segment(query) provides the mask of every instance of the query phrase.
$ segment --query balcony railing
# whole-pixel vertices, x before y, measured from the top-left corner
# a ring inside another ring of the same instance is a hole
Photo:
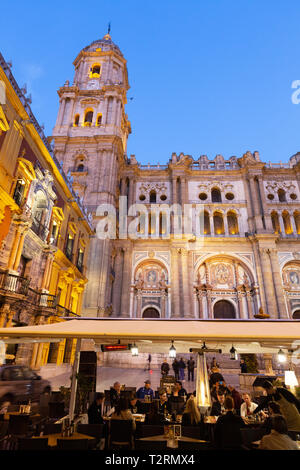
[[[21,297],[15,301],[19,300],[21,304],[29,304],[33,306],[38,310],[44,308],[53,310],[52,315],[56,315],[64,317],[78,317],[79,315],[64,307],[58,304],[58,296],[53,295],[36,290],[30,287],[30,278],[26,278],[16,275],[4,272],[0,272],[0,295],[15,295],[17,294]]]
[[[42,224],[38,221],[34,219],[31,226],[31,230],[37,235],[44,241],[46,239],[48,232],[48,231],[47,227]]]

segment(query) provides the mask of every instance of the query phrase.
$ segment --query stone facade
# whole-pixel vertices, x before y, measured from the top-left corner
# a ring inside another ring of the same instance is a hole
[[[210,160],[205,155],[195,158],[188,155],[173,153],[166,165],[139,165],[134,155],[126,157],[126,144],[131,127],[125,112],[126,94],[129,88],[126,62],[120,50],[112,41],[110,36],[106,35],[81,51],[74,61],[75,71],[74,84],[67,83],[59,89],[60,107],[53,135],[56,156],[73,178],[73,185],[87,209],[92,212],[95,229],[103,215],[96,214],[98,205],[109,204],[116,208],[117,214],[121,212],[119,196],[126,196],[128,209],[134,204],[142,204],[153,213],[160,204],[188,206],[191,213],[191,229],[180,237],[174,236],[175,214],[170,215],[171,235],[167,238],[159,215],[153,216],[150,225],[135,238],[120,237],[121,221],[117,227],[117,239],[92,238],[88,268],[89,280],[83,306],[83,315],[90,316],[184,318],[231,318],[252,319],[263,312],[273,318],[300,318],[300,154],[293,155],[287,164],[267,164],[261,160],[259,153],[247,151],[241,158],[233,156],[226,161],[221,154]],[[199,205],[203,224],[201,237],[197,230]],[[134,220],[135,214],[129,212],[127,224]]]

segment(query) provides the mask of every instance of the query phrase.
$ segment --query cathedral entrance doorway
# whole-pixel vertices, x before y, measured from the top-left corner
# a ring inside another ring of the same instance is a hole
[[[236,318],[235,311],[235,309],[231,302],[230,302],[226,300],[220,300],[215,303],[214,308],[214,318]]]
[[[300,319],[300,310],[299,309],[297,310],[293,313],[293,319]]]
[[[159,314],[158,310],[152,307],[150,307],[145,309],[142,316],[144,317],[142,318],[160,318],[160,314]]]

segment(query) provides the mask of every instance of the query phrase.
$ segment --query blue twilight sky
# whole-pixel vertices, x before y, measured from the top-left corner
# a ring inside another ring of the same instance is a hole
[[[165,0],[110,0],[90,1],[65,0],[7,1],[0,6],[0,49],[5,59],[13,62],[13,73],[21,87],[25,81],[33,98],[32,109],[40,123],[45,123],[45,135],[51,135],[58,109],[58,97],[56,90],[68,79],[73,80],[73,61],[80,50],[107,32],[107,24],[111,20],[111,35],[114,42],[119,46],[128,62],[130,89],[128,93],[129,100],[126,108],[132,127],[127,154],[136,154],[137,160],[143,163],[166,163],[173,152],[191,154],[195,159],[204,153],[211,159],[220,153],[226,158],[235,155],[239,157],[247,150],[258,150],[263,161],[285,161],[300,149],[300,105],[292,104],[292,81],[300,79],[300,4],[299,0]]]

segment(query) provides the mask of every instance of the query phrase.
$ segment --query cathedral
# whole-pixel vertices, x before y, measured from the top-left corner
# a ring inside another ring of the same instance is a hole
[[[210,160],[206,155],[194,156],[173,153],[164,165],[141,165],[134,155],[127,156],[127,140],[132,127],[125,110],[129,85],[126,61],[120,49],[107,33],[101,40],[97,40],[79,52],[74,61],[75,70],[73,84],[68,81],[58,90],[59,110],[52,137],[56,159],[62,164],[64,172],[72,178],[74,190],[87,210],[92,213],[94,232],[90,243],[87,275],[88,283],[84,296],[81,315],[85,317],[139,318],[249,319],[258,318],[300,319],[300,152],[293,155],[287,163],[265,163],[257,151],[247,151],[241,156],[231,156],[227,161],[221,154]],[[116,236],[99,238],[97,229],[106,214],[99,208],[114,207],[116,218]],[[191,221],[188,230],[182,230],[180,237],[176,232],[176,207],[188,209]],[[126,225],[136,223],[136,235],[130,238],[122,229],[124,207],[126,214]],[[169,234],[166,229],[165,216],[168,207],[172,209]]]

